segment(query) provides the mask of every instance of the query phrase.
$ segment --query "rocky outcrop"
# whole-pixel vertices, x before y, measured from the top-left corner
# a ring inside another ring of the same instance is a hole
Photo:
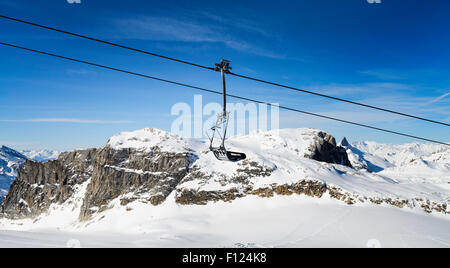
[[[318,161],[343,165],[350,167],[352,167],[347,154],[346,149],[340,146],[337,146],[335,138],[331,135],[327,133],[323,132],[319,132],[315,138],[315,142],[310,149],[312,153],[308,154],[304,154],[306,158],[310,158]]]
[[[347,139],[348,138],[344,137],[339,144],[339,146],[344,147],[349,147],[350,145],[350,144]]]
[[[92,149],[63,153],[57,160],[41,163],[27,160],[19,173],[3,203],[1,211],[5,216],[15,219],[29,217],[35,217],[48,210],[51,204],[61,204],[68,200],[73,194],[74,186],[82,184],[90,179],[80,211],[80,220],[88,220],[93,213],[103,211],[108,208],[110,201],[121,196],[121,204],[124,205],[137,199],[155,205],[161,204],[183,178],[187,175],[188,168],[193,156],[188,153],[174,153],[162,152],[155,148],[147,152],[142,152],[132,149],[115,150],[107,146],[101,149]]]
[[[121,197],[121,205],[125,205],[132,201],[140,200],[155,205],[162,203],[178,184],[180,180],[186,176],[190,164],[193,156],[188,153],[174,153],[162,152],[156,147],[148,152],[143,152],[132,149],[127,149],[115,150],[107,146],[97,151],[93,160],[93,169],[91,182],[89,183],[80,214],[80,220],[88,220],[93,213],[102,211],[108,208],[109,202],[116,198]]]
[[[35,217],[46,211],[53,204],[62,204],[72,196],[74,192],[74,186],[81,184],[90,178],[92,171],[92,157],[95,153],[97,149],[90,149],[64,153],[59,157],[57,161],[51,161],[43,163],[27,160],[14,181],[7,196],[5,198],[1,207],[1,212],[9,218],[14,218]]]
[[[295,194],[300,195],[306,195],[312,197],[316,197],[320,198],[327,190],[326,184],[321,182],[308,180],[303,180],[292,184],[272,185],[269,187],[255,189],[249,185],[240,189],[234,187],[225,191],[200,191],[192,189],[178,189],[175,198],[177,203],[185,205],[205,205],[209,202],[213,202],[222,201],[229,202],[247,195],[255,195],[268,198],[277,195],[291,195]]]

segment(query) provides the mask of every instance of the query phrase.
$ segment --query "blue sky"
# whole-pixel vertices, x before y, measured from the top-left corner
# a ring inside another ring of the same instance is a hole
[[[32,21],[211,66],[223,58],[231,60],[234,72],[278,82],[318,92],[446,122],[450,122],[450,16],[450,2],[443,0],[382,0],[382,4],[369,4],[366,0],[264,1],[121,1],[115,0],[103,1],[81,0],[81,4],[70,4],[65,0],[1,0],[0,14]],[[192,103],[197,91],[17,50],[0,46],[0,143],[19,149],[68,149],[103,146],[109,137],[121,131],[128,131],[150,126],[168,130],[176,116],[171,115],[171,107],[178,102]],[[0,41],[20,45],[209,88],[220,90],[220,81],[217,73],[211,72],[17,23],[0,19]],[[230,93],[278,103],[295,108],[445,141],[450,141],[448,128],[286,90],[236,78],[228,79]],[[391,143],[405,143],[413,140],[289,112],[281,112],[281,127],[315,127],[329,132],[339,139],[346,135],[351,141],[368,140]],[[220,96],[203,94],[203,102],[220,102]]]

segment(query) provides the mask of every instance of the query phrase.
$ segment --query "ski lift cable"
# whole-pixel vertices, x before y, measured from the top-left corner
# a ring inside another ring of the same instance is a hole
[[[273,82],[251,77],[230,72],[229,74],[238,77],[254,81],[271,85],[285,88],[293,90],[326,98],[335,100],[352,104],[362,106],[364,107],[381,111],[391,113],[402,116],[416,119],[446,126],[450,126],[449,123],[442,122],[421,117],[400,112],[395,111],[388,109],[370,105],[345,99],[331,96],[323,94],[294,87]]]
[[[7,43],[0,42],[0,45],[19,49],[49,56],[93,66],[101,68],[115,71],[132,75],[151,79],[163,82],[194,89],[215,94],[223,95],[223,92],[218,91],[183,83],[152,76],[134,72],[118,68],[108,66],[87,61],[68,57],[33,49]],[[450,144],[444,142],[417,136],[389,130],[368,125],[319,114],[305,111],[289,107],[262,101],[227,93],[226,96],[233,98],[266,105],[273,107],[277,107],[281,109],[295,112],[336,121],[343,123],[354,125],[370,129],[388,133],[406,137],[429,142],[449,146]]]
[[[22,23],[30,25],[37,27],[46,29],[78,37],[105,44],[125,49],[130,50],[141,53],[162,58],[169,60],[202,68],[210,70],[214,70],[214,68],[194,63],[187,61],[166,56],[151,52],[119,44],[84,35],[64,30],[59,29],[52,27],[27,21],[20,19],[7,16],[0,14],[0,18],[2,18]]]
[[[305,93],[338,101],[360,106],[367,108],[373,109],[398,115],[411,118],[445,126],[450,126],[450,124],[448,123],[408,114],[380,107],[349,100],[328,95],[315,92],[281,84],[247,76],[231,72],[228,72],[227,74],[246,79],[271,85],[293,90]],[[146,54],[189,65],[209,70],[214,70],[214,67],[210,67],[187,61],[170,57],[155,53],[131,47],[123,45],[76,33],[28,21],[0,14],[0,18],[2,18],[46,29],[94,41],[113,46],[137,52]]]
[[[297,91],[313,95],[330,99],[377,110],[411,118],[445,126],[450,126],[450,124],[448,123],[408,114],[376,106],[366,104],[341,98],[331,96],[315,92],[294,87],[264,80],[234,73],[230,72],[226,73],[234,76],[280,87]],[[50,30],[86,39],[121,48],[141,53],[158,57],[177,62],[209,70],[214,70],[214,67],[210,67],[187,61],[170,57],[155,53],[131,47],[123,45],[76,33],[28,21],[0,14],[0,18],[2,18],[26,24],[33,26]]]

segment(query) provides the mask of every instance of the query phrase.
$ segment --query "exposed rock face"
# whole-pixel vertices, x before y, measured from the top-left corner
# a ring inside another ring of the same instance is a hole
[[[80,213],[80,220],[86,220],[94,213],[107,209],[110,201],[122,195],[121,204],[124,205],[137,199],[156,205],[160,204],[171,193],[178,183],[186,174],[193,156],[188,153],[174,153],[160,152],[157,147],[147,152],[142,152],[131,149],[115,150],[107,146],[101,149],[93,149],[63,153],[57,160],[41,163],[27,160],[14,183],[1,208],[1,212],[9,218],[35,217],[48,210],[51,204],[62,204],[72,196],[74,186],[79,185],[90,179]]]
[[[302,180],[296,183],[292,184],[273,185],[269,187],[254,189],[251,185],[240,189],[234,188],[224,191],[199,191],[191,189],[177,189],[176,202],[180,204],[189,205],[187,204],[205,205],[209,202],[214,201],[222,201],[229,202],[235,199],[248,195],[256,195],[262,197],[273,197],[275,194],[280,195],[291,195],[296,194],[301,195],[305,195],[313,197],[321,197],[327,190],[326,184],[318,181]]]
[[[48,209],[51,204],[62,204],[73,195],[73,187],[84,182],[89,179],[92,173],[92,157],[95,153],[97,149],[90,149],[64,153],[59,157],[57,161],[51,161],[43,163],[27,160],[11,186],[10,190],[1,207],[1,212],[10,218],[20,218],[37,216]]]
[[[313,153],[309,155],[304,156],[318,161],[339,164],[347,166],[352,167],[347,154],[345,148],[336,145],[335,138],[329,134],[324,132],[319,132],[318,136],[315,138],[316,142],[311,150]]]
[[[350,144],[345,136],[341,141],[339,145],[339,146],[344,147],[349,147],[350,145]]]
[[[121,200],[121,204],[124,205],[135,200],[139,200],[156,205],[162,203],[186,174],[192,158],[191,154],[181,153],[176,153],[160,152],[157,147],[149,152],[141,152],[134,149],[128,149],[114,150],[108,146],[96,152],[94,159],[92,178],[87,190],[80,214],[80,220],[88,220],[92,213],[107,209],[110,201],[120,196],[124,196]],[[132,193],[129,197],[125,197],[128,193]]]

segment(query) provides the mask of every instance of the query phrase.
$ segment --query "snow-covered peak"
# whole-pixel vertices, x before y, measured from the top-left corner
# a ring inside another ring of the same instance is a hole
[[[414,143],[398,145],[386,144],[369,141],[365,141],[363,142],[357,142],[351,145],[363,152],[380,157],[395,165],[404,165],[414,161],[414,160],[429,156],[435,154],[443,153],[444,154],[450,154],[450,147],[445,145],[433,144]]]
[[[122,132],[110,138],[107,144],[107,146],[117,150],[128,148],[135,149],[141,151],[147,151],[157,147],[164,152],[184,152],[188,150],[188,147],[184,139],[174,134],[158,129],[149,127],[140,130],[129,132]]]
[[[43,162],[57,159],[60,153],[59,151],[47,150],[42,150],[38,151],[32,150],[23,150],[20,152],[28,158],[28,159],[39,162]]]
[[[248,135],[233,137],[229,140],[233,144],[250,144],[257,145],[257,150],[269,150],[286,151],[300,153],[310,153],[311,146],[315,143],[320,135],[329,135],[319,130],[310,128],[295,128],[291,129],[285,129],[254,132]]]
[[[18,171],[25,161],[26,157],[20,153],[10,148],[5,146],[1,146],[0,149],[0,199],[7,194],[10,185],[16,176]]]
[[[369,141],[352,143],[346,146],[348,155],[351,162],[354,167],[360,169],[366,169],[382,176],[393,178],[398,182],[409,183],[425,183],[448,184],[450,181],[450,147],[443,145],[415,143],[405,144],[399,145],[385,144]]]
[[[8,147],[4,146],[3,146],[1,147],[0,148],[0,176],[15,176],[20,165],[27,159],[26,156],[25,156],[18,152]]]
[[[26,159],[26,156],[25,156],[17,151],[6,146],[1,146],[0,149],[0,157],[4,158],[5,159],[7,158],[12,159],[17,158]]]

